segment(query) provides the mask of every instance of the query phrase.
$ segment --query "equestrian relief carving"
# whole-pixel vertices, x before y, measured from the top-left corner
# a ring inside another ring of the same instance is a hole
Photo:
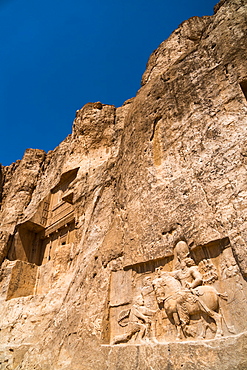
[[[219,338],[235,334],[241,330],[241,324],[234,314],[236,307],[241,307],[241,301],[246,300],[245,283],[240,273],[232,253],[231,246],[217,240],[213,246],[199,247],[192,252],[185,241],[180,241],[175,245],[173,258],[164,258],[163,263],[156,261],[151,261],[147,264],[133,266],[124,270],[114,272],[112,278],[112,287],[110,295],[110,316],[111,338],[109,342],[113,345],[130,343],[137,344],[160,343],[175,340],[198,340]],[[237,285],[243,289],[236,295],[232,288]]]

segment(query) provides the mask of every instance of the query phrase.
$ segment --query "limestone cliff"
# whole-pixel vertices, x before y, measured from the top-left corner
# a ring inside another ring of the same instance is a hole
[[[119,108],[99,103],[89,103],[77,111],[71,134],[54,150],[46,153],[41,150],[28,149],[22,160],[0,170],[0,257],[1,261],[0,284],[0,369],[78,369],[82,370],[149,369],[243,369],[247,367],[247,325],[242,318],[246,316],[247,240],[246,164],[247,108],[247,5],[245,0],[220,0],[212,17],[194,17],[186,21],[151,55],[137,95]],[[174,278],[170,295],[166,290]]]

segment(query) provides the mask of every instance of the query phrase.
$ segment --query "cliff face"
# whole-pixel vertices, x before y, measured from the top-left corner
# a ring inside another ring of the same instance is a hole
[[[247,367],[246,323],[240,318],[246,316],[247,238],[246,166],[247,102],[247,47],[246,34],[247,6],[244,0],[220,0],[212,17],[194,17],[184,22],[151,56],[142,79],[142,86],[135,98],[129,100],[120,108],[91,102],[76,112],[72,133],[52,152],[28,149],[22,160],[0,170],[0,257],[2,262],[0,280],[0,344],[1,369],[175,369],[242,369]]]

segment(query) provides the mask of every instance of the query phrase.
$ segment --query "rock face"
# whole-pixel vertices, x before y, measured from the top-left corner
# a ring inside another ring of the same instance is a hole
[[[246,181],[247,149],[247,42],[246,35],[247,5],[245,0],[221,0],[211,17],[194,17],[184,22],[151,56],[142,79],[142,86],[135,98],[129,100],[120,108],[91,102],[76,112],[72,133],[53,151],[46,153],[40,150],[28,149],[22,160],[7,167],[0,167],[0,256],[1,262],[0,287],[0,369],[146,370],[185,369],[247,369],[247,282],[247,188]]]

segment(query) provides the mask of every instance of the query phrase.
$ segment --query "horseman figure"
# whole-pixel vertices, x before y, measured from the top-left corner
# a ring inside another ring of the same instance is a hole
[[[203,277],[193,259],[189,257],[189,249],[187,243],[179,241],[174,250],[174,270],[171,272],[165,272],[160,269],[157,270],[158,277],[153,280],[153,284],[158,304],[163,304],[168,317],[175,325],[177,329],[177,339],[182,339],[182,336],[186,336],[186,328],[189,324],[191,315],[209,316],[214,320],[217,328],[215,336],[220,337],[222,334],[222,317],[219,311],[219,297],[226,299],[226,296],[217,292],[212,286],[203,285]],[[205,325],[198,337],[205,338],[206,332]]]
[[[195,303],[199,300],[198,295],[199,297],[199,291],[194,288],[198,288],[197,287],[202,285],[202,276],[194,262],[192,258],[186,257],[181,261],[180,265],[181,269],[175,271],[170,274],[179,281],[181,285],[181,290],[177,294],[177,308],[178,314],[182,327],[185,327],[189,322],[189,314],[186,303],[190,304]]]

